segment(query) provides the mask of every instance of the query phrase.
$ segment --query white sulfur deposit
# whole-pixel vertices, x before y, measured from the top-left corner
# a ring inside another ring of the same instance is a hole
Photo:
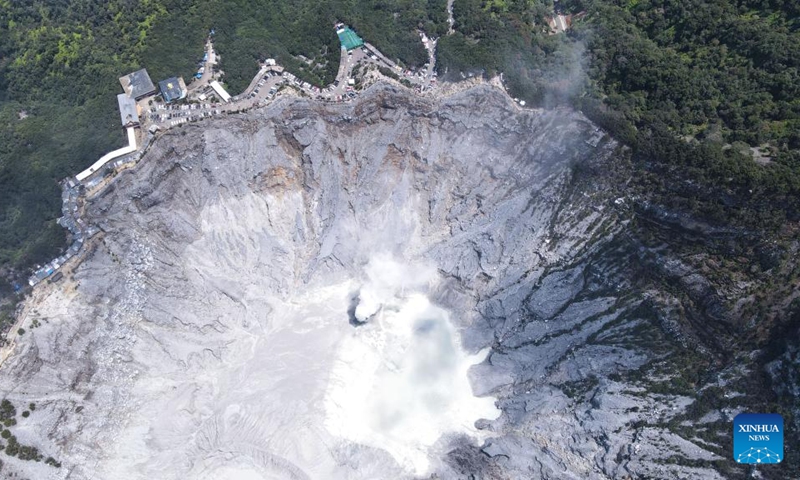
[[[484,354],[472,356],[463,353],[447,311],[430,303],[426,296],[416,291],[434,279],[435,271],[432,267],[406,265],[380,254],[372,259],[367,268],[370,281],[362,289],[370,300],[369,315],[381,310],[371,323],[355,329],[343,341],[339,349],[326,396],[326,426],[333,435],[386,450],[402,465],[417,474],[425,474],[429,466],[429,450],[442,435],[449,433],[479,434],[473,423],[480,418],[495,419],[501,413],[494,405],[494,398],[474,398],[467,376],[468,367],[483,360]]]

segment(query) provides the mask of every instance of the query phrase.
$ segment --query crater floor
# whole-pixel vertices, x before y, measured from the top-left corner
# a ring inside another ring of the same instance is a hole
[[[649,459],[618,462],[618,455],[635,441],[622,427],[646,401],[623,393],[624,385],[605,382],[593,409],[576,409],[561,385],[598,373],[641,366],[649,352],[591,341],[618,327],[621,312],[634,308],[637,300],[623,297],[627,283],[599,251],[625,224],[613,211],[608,184],[575,187],[574,168],[613,162],[615,142],[588,145],[596,129],[577,112],[520,110],[500,91],[488,86],[474,87],[441,100],[421,99],[379,84],[353,105],[330,106],[291,97],[262,110],[170,131],[157,140],[135,170],[124,173],[103,193],[90,201],[86,220],[103,228],[91,254],[69,279],[38,294],[25,313],[43,324],[26,335],[0,370],[0,384],[12,400],[38,405],[14,435],[63,463],[61,468],[10,459],[6,468],[39,478],[104,479],[394,479],[437,476],[444,478],[609,478],[629,471],[658,475]],[[685,478],[715,478],[704,469],[676,466]],[[678,442],[655,430],[652,444]],[[642,320],[626,316],[628,327]]]

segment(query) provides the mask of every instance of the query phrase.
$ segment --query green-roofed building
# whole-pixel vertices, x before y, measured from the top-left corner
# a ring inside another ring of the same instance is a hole
[[[364,45],[364,41],[350,28],[342,25],[338,25],[336,31],[340,40],[342,47],[349,51]]]

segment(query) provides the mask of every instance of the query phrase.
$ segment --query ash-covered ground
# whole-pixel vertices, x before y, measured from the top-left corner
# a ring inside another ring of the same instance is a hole
[[[606,137],[595,147],[596,128],[577,112],[521,110],[501,91],[484,84],[436,101],[378,84],[352,105],[325,105],[302,99],[285,99],[265,109],[173,130],[157,140],[139,165],[90,202],[86,220],[103,228],[91,254],[73,275],[28,306],[25,320],[42,324],[25,335],[0,370],[0,387],[15,404],[37,404],[30,417],[13,428],[16,438],[60,462],[60,467],[4,457],[4,471],[35,479],[345,479],[472,478],[479,479],[722,478],[708,465],[721,458],[707,441],[677,435],[664,424],[684,410],[690,400],[668,392],[653,395],[622,377],[676,349],[680,338],[650,306],[654,293],[640,290],[630,272],[630,258],[617,241],[626,234],[627,210],[615,193],[625,178],[615,173],[624,159],[617,144]]]

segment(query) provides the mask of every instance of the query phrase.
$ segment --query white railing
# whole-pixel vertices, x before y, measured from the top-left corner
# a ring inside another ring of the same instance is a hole
[[[135,134],[135,127],[127,127],[127,133],[129,145],[125,147],[115,150],[104,155],[96,162],[87,169],[76,175],[76,179],[81,182],[96,172],[112,159],[135,152],[137,148]]]

